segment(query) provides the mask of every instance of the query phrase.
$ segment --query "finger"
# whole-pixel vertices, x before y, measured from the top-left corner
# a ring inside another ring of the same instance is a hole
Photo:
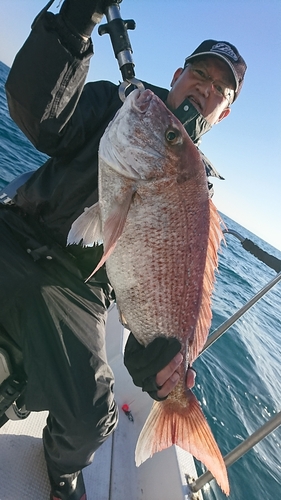
[[[179,381],[180,376],[178,372],[176,370],[171,376],[162,386],[157,392],[157,396],[160,398],[165,398],[176,386]],[[193,388],[195,384],[196,372],[193,368],[189,368],[187,372],[186,379],[186,384],[188,389],[192,389]]]
[[[156,376],[156,384],[160,387],[162,387],[170,378],[177,369],[181,363],[183,359],[182,353],[178,353],[165,368],[162,369]]]
[[[179,381],[180,377],[179,373],[175,371],[172,375],[157,392],[157,396],[160,398],[165,398],[176,386]]]
[[[186,380],[186,385],[188,389],[192,389],[193,388],[195,384],[196,372],[191,368],[190,367],[187,371]]]

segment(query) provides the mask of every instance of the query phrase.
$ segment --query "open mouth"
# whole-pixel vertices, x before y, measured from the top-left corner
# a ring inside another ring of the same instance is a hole
[[[149,107],[152,100],[154,96],[154,94],[151,90],[147,89],[143,91],[141,91],[137,90],[138,94],[136,92],[135,102],[136,103],[134,103],[136,107],[141,113],[145,113]]]

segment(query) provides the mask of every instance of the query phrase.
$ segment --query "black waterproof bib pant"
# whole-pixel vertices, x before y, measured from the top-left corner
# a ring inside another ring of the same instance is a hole
[[[117,409],[113,395],[113,374],[107,363],[105,348],[105,324],[107,309],[110,304],[110,287],[105,283],[94,282],[85,284],[71,258],[65,253],[66,268],[43,249],[47,242],[40,228],[29,220],[15,208],[0,208],[0,232],[1,236],[0,255],[1,282],[0,339],[14,343],[22,351],[24,369],[28,378],[26,397],[26,409],[35,411],[50,410],[43,436],[44,448],[48,467],[53,478],[59,480],[63,474],[70,474],[81,469],[91,463],[95,451],[114,429],[117,423]],[[40,258],[28,252],[32,243],[42,249],[36,255],[42,254]]]

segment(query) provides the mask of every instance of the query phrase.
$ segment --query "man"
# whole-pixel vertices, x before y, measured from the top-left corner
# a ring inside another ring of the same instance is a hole
[[[107,125],[121,105],[117,86],[109,82],[99,82],[84,84],[93,50],[90,36],[96,23],[100,21],[107,6],[111,3],[107,0],[65,0],[57,16],[44,9],[34,22],[32,32],[15,59],[6,86],[7,95],[11,116],[35,146],[51,157],[19,190],[11,205],[0,209],[2,242],[0,252],[2,287],[0,322],[0,338],[14,350],[23,354],[22,364],[27,375],[26,406],[32,411],[50,410],[43,436],[44,449],[51,486],[51,500],[86,500],[86,495],[81,470],[92,461],[94,452],[113,431],[117,423],[117,410],[113,395],[113,376],[105,355],[104,327],[107,309],[113,299],[113,292],[103,268],[85,285],[84,280],[90,273],[99,259],[96,248],[65,247],[67,235],[72,223],[83,210],[97,201],[97,154],[99,141]],[[236,48],[229,43],[210,40],[202,43],[174,75],[170,91],[144,83],[145,87],[153,90],[181,120],[193,141],[197,144],[205,132],[229,114],[231,103],[237,98],[242,86],[246,65]],[[181,347],[176,339],[158,338],[146,348],[139,345],[131,333],[125,351],[125,363],[135,381],[155,399],[164,399],[178,382],[177,368],[182,360]],[[187,386],[194,386],[194,372],[188,369]],[[207,175],[217,175],[204,156]]]

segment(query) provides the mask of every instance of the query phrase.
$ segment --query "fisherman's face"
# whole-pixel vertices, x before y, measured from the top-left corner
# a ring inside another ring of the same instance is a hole
[[[230,104],[234,95],[234,81],[231,72],[226,63],[218,58],[210,56],[203,59],[195,60],[184,69],[178,68],[173,77],[171,84],[171,89],[168,95],[167,104],[170,109],[176,109],[185,99],[189,99],[197,110],[198,110],[212,126],[217,123],[230,114]],[[230,90],[229,98],[224,97],[217,89],[226,88]],[[210,78],[204,79],[200,78],[200,73]],[[224,84],[219,87],[216,82]],[[199,73],[194,70],[199,69]]]

